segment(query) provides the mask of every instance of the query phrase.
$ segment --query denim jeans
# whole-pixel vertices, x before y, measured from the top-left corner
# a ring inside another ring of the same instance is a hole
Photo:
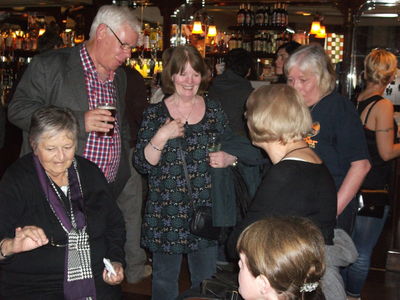
[[[179,275],[181,267],[181,263],[183,254],[175,254],[153,253],[153,266],[152,289],[152,300],[175,300],[179,294]],[[187,255],[192,288],[198,287],[203,280],[212,276],[216,272],[217,250],[217,246],[212,246],[212,247],[201,249],[195,252],[189,253]]]
[[[382,231],[389,212],[389,206],[385,206],[384,214],[382,218],[378,218],[363,216],[357,216],[352,236],[352,238],[359,254],[355,263],[343,270],[342,275],[343,275],[347,294],[353,297],[360,297],[362,289],[368,275],[370,264],[370,259],[374,248]]]

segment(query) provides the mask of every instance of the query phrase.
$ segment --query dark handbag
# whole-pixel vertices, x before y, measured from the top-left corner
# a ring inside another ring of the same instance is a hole
[[[197,236],[211,240],[218,240],[220,236],[221,231],[221,227],[213,226],[212,207],[206,206],[193,207],[193,213],[192,217],[190,221],[190,229],[191,233]],[[193,200],[191,186],[185,158],[182,148],[180,150],[182,159],[183,167],[189,195],[191,203],[193,203]]]
[[[234,271],[228,271],[223,269],[218,271],[212,278],[203,280],[201,286],[201,290],[202,296],[211,297],[218,299],[225,300],[243,300],[243,299],[238,292],[238,286],[239,288],[238,279],[238,273]]]
[[[358,195],[358,200],[359,206],[358,215],[378,218],[382,218],[384,214],[384,210],[385,206],[389,204],[389,194],[387,190],[372,190],[362,189]]]
[[[221,231],[221,227],[213,226],[212,207],[206,206],[200,206],[195,209],[190,223],[190,230],[192,234],[208,239],[213,240],[218,240],[220,236]]]

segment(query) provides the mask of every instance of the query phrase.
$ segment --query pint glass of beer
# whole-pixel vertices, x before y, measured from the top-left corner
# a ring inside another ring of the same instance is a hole
[[[116,110],[116,105],[113,103],[102,103],[97,106],[98,109],[102,109],[110,111],[113,117],[115,118],[117,109]],[[113,136],[114,132],[114,127],[107,132],[97,132],[98,135],[104,137],[109,137]],[[115,122],[106,122],[113,125],[114,126],[115,126]]]

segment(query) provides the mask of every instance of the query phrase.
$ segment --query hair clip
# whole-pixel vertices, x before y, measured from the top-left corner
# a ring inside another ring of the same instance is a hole
[[[315,290],[319,286],[319,282],[314,282],[312,283],[305,283],[301,286],[300,291],[301,292],[311,292]]]

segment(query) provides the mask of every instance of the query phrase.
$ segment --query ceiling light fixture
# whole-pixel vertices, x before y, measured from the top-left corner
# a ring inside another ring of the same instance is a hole
[[[193,24],[192,34],[202,34],[204,33],[202,28],[202,24],[201,21],[195,21]]]
[[[215,25],[211,25],[208,27],[208,31],[207,36],[212,37],[216,36],[217,34],[216,26]]]
[[[326,38],[327,34],[326,35],[326,30],[325,26],[322,25],[320,28],[319,32],[314,36],[317,38]]]
[[[311,34],[316,35],[320,31],[321,25],[319,20],[314,20],[311,25],[310,35]]]

